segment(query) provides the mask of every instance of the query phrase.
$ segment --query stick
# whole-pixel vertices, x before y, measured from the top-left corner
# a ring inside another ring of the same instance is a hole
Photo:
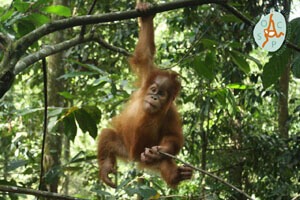
[[[247,194],[245,192],[231,184],[227,182],[219,177],[204,170],[196,167],[180,159],[175,156],[171,155],[171,154],[159,151],[159,153],[163,155],[171,158],[181,162],[182,163],[187,166],[197,171],[201,171],[200,172],[213,178],[226,185],[240,193],[247,197],[248,199],[253,200],[255,200]]]

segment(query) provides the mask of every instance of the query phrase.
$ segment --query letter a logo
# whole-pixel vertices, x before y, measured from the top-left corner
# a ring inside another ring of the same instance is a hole
[[[282,14],[273,10],[269,14],[265,16],[263,15],[260,20],[256,25],[254,29],[253,34],[255,40],[258,45],[259,46],[265,50],[272,52],[276,51],[280,48],[284,41],[286,33],[286,23],[285,19]]]

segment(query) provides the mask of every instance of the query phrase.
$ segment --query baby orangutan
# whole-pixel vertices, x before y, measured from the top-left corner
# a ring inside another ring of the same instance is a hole
[[[174,100],[178,94],[181,86],[177,78],[178,74],[171,71],[161,70],[156,67],[154,63],[155,46],[154,39],[153,16],[140,17],[140,26],[139,39],[134,54],[130,59],[130,63],[134,72],[138,75],[139,81],[139,89],[132,95],[130,100],[123,111],[117,116],[112,119],[112,128],[107,129],[103,129],[99,136],[98,149],[98,161],[100,169],[99,175],[101,180],[112,187],[117,187],[108,176],[111,173],[116,173],[116,157],[132,160],[139,162],[142,167],[148,168],[159,171],[162,177],[170,187],[176,187],[182,181],[191,178],[193,172],[190,167],[182,166],[177,166],[173,159],[160,155],[159,151],[168,153],[174,155],[178,154],[183,145],[184,141],[182,131],[182,126],[180,118],[174,103]],[[149,7],[148,3],[138,3],[136,8],[141,12],[146,12]]]

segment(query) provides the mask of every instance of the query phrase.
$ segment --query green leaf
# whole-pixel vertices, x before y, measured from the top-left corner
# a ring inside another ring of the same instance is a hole
[[[229,112],[233,115],[235,115],[237,110],[237,106],[234,95],[233,94],[230,90],[227,90],[227,97],[229,104],[228,103],[228,108]]]
[[[232,22],[239,23],[242,21],[234,15],[232,14],[226,14],[220,18],[225,22]]]
[[[205,59],[205,61],[203,61],[201,56],[196,56],[198,57],[195,57],[193,62],[192,65],[199,76],[201,76],[207,79],[212,80],[214,79],[213,66],[211,59],[208,55]]]
[[[130,196],[134,196],[133,195],[138,193],[138,189],[134,188],[125,188],[126,193]]]
[[[113,82],[111,82],[111,93],[115,96],[117,93],[117,88],[115,83]]]
[[[300,55],[299,55],[293,60],[292,65],[292,71],[293,75],[297,78],[300,78]]]
[[[75,138],[77,133],[77,127],[76,125],[74,112],[72,113],[71,113],[65,117],[64,118],[63,120],[64,124],[64,130],[65,134],[69,140],[74,141]]]
[[[263,69],[262,77],[263,87],[266,88],[270,87],[270,86],[276,82],[287,66],[291,56],[290,51],[290,50],[286,48],[281,54],[276,53],[271,56],[273,57],[270,58],[268,63],[266,63]]]
[[[95,65],[83,63],[72,59],[68,59],[69,62],[74,63],[89,70],[89,71],[96,72],[100,74],[104,74],[104,71],[95,66]]]
[[[80,110],[76,110],[75,113],[76,121],[77,121],[79,126],[83,132],[87,132],[89,133],[91,137],[96,138],[97,136],[97,125],[95,121],[91,115],[84,109],[78,109]]]
[[[97,125],[100,121],[101,117],[101,113],[100,109],[96,106],[88,106],[81,108],[83,109],[88,113],[89,113]]]
[[[217,41],[205,38],[200,41],[203,43],[203,44],[205,48],[214,49],[220,44],[217,42]]]
[[[30,109],[25,109],[18,112],[18,115],[21,116],[22,116],[35,113],[41,111],[45,110],[43,109],[45,108],[33,108],[35,109],[28,108]]]
[[[235,64],[245,73],[249,73],[250,71],[250,67],[248,63],[244,57],[241,53],[233,52],[235,51],[231,51],[229,52],[232,59]]]
[[[233,84],[228,84],[226,87],[230,89],[237,89],[244,90],[248,88],[248,86],[241,84],[235,83],[231,83]]]
[[[15,10],[10,10],[6,12],[5,13],[5,14],[1,16],[0,21],[1,22],[3,22],[8,19],[13,15],[14,11]]]
[[[109,82],[111,82],[111,81],[108,77],[104,76],[102,76],[100,77],[94,81],[92,85],[95,86],[99,86],[100,87]]]
[[[32,23],[36,25],[36,26],[40,26],[49,22],[50,22],[50,18],[44,15],[36,13],[34,13],[24,18],[24,20],[27,20]]]
[[[20,20],[17,24],[17,31],[21,37],[22,36],[25,35],[30,32],[34,30],[35,30],[35,25],[33,23],[26,20]]]
[[[145,199],[149,199],[157,194],[157,191],[154,189],[146,185],[141,185],[143,186],[139,187],[139,191],[138,193]]]
[[[257,59],[249,55],[244,55],[244,57],[252,61],[257,65],[259,69],[262,69],[263,67],[260,61]]]
[[[75,99],[75,96],[66,91],[62,92],[57,93],[67,99]]]
[[[82,160],[81,159],[86,157],[86,156],[85,152],[81,151],[78,153],[72,158],[71,159],[69,163],[74,163],[78,161],[78,160]]]
[[[218,102],[224,107],[228,106],[227,105],[226,100],[227,93],[226,89],[222,88],[220,89],[219,89],[214,92],[213,93],[213,97],[215,97],[217,101]]]
[[[111,197],[113,195],[109,193],[108,192],[97,188],[93,188],[91,191],[97,193],[97,195],[102,196],[104,195],[105,196]]]
[[[8,172],[11,171],[12,171],[20,167],[24,166],[29,162],[25,160],[13,160],[8,163],[8,167],[7,168]]]
[[[57,116],[61,114],[63,110],[63,108],[53,108],[55,109],[51,109],[48,114],[48,117],[52,117]]]
[[[290,28],[291,26],[291,31],[289,31],[290,34],[289,41],[293,44],[297,46],[299,46],[300,44],[300,33],[299,35],[300,29],[300,17],[293,19],[289,24]]]
[[[83,66],[91,71],[96,72],[100,74],[104,74],[104,71],[100,69],[94,65],[90,64],[84,64]]]
[[[62,170],[60,166],[55,166],[51,168],[45,175],[45,181],[47,184],[51,184],[52,183],[56,180],[58,180],[58,179],[62,173]]]
[[[27,11],[30,6],[30,3],[23,2],[19,0],[15,1],[14,1],[13,5],[16,9],[18,11],[23,13]]]
[[[42,9],[42,11],[47,12],[45,13],[55,14],[59,16],[70,17],[71,15],[71,11],[69,7],[67,7],[60,5],[52,5],[54,6],[49,6]]]

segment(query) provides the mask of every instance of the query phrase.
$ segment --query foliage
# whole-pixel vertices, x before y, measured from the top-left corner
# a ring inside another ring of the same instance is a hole
[[[201,167],[221,177],[259,199],[285,199],[299,195],[300,187],[299,180],[300,134],[300,101],[299,94],[300,60],[299,53],[284,46],[279,52],[268,54],[257,49],[250,34],[251,28],[219,6],[210,4],[197,7],[176,10],[159,14],[155,17],[157,50],[156,63],[163,68],[171,68],[181,74],[183,88],[178,103],[184,124],[185,144],[184,148],[179,156],[191,164]],[[174,195],[180,197],[198,198],[204,194],[209,199],[243,199],[226,186],[196,172],[192,180],[182,184],[176,189],[170,189],[154,174],[135,170],[137,166],[122,162],[117,178],[119,186],[116,191],[98,182],[98,172],[96,160],[96,137],[99,129],[106,126],[111,117],[117,114],[134,90],[134,78],[131,74],[125,57],[93,43],[79,45],[66,51],[65,74],[56,80],[67,82],[67,89],[59,93],[66,103],[65,107],[49,108],[48,131],[54,134],[63,134],[71,143],[71,158],[62,161],[62,167],[52,168],[46,176],[47,181],[51,182],[54,176],[61,176],[61,188],[69,180],[69,194],[77,197],[105,199],[131,199],[134,195],[144,199]],[[17,76],[12,90],[0,100],[0,145],[3,150],[0,154],[0,184],[23,186],[29,188],[37,188],[39,180],[42,126],[43,122],[43,81],[40,63],[36,63],[29,69]],[[73,15],[85,15],[92,1],[70,1],[70,7],[52,6],[49,0],[26,1],[16,0],[8,7],[0,7],[0,32],[9,33],[12,37],[19,38],[40,26],[50,21],[51,14],[67,17]],[[89,26],[86,31],[97,30],[108,43],[132,51],[137,38],[137,25],[135,19],[118,22]],[[289,116],[290,138],[283,138],[278,135],[277,114],[277,86],[278,79],[287,63],[291,63],[293,78],[290,82]],[[105,13],[128,10],[134,8],[134,1],[101,1],[96,4],[95,13]],[[233,1],[232,5],[254,21],[263,11],[263,6],[251,1],[247,2]],[[289,22],[289,41],[299,46],[299,30],[300,18]],[[46,37],[31,46],[27,53],[29,54],[40,48],[41,44],[48,44],[50,39]],[[75,28],[64,31],[67,39],[80,34],[80,29]],[[11,194],[4,196],[13,199],[22,199],[22,196]],[[60,123],[66,128],[63,133],[57,129]],[[0,52],[1,59],[4,52]]]

